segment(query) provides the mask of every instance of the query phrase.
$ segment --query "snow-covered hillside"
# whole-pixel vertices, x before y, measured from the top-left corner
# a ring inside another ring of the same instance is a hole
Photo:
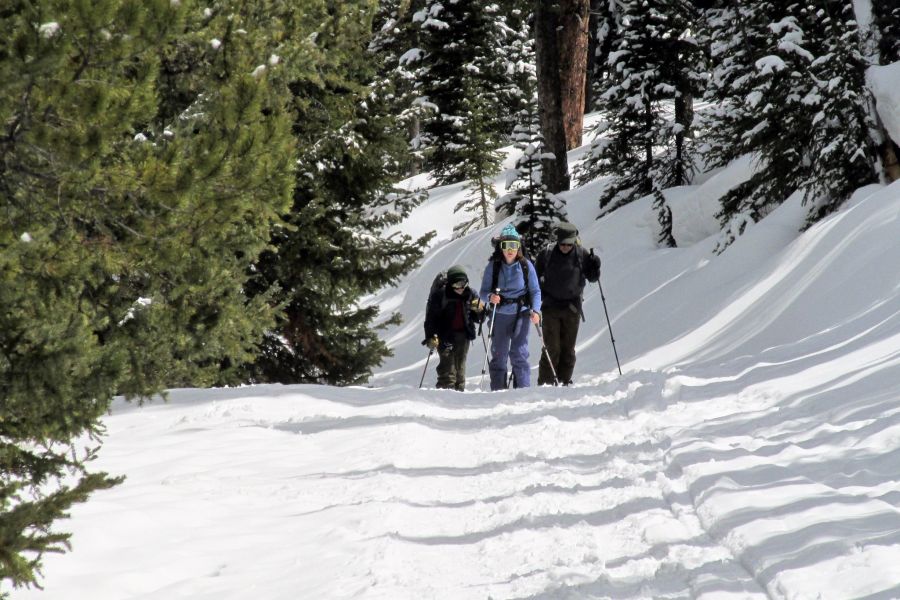
[[[794,197],[716,257],[715,199],[747,175],[750,164],[740,161],[687,188],[669,190],[679,248],[661,250],[653,244],[655,219],[648,201],[637,202],[596,221],[599,182],[567,194],[569,215],[603,259],[602,282],[624,375],[618,376],[598,287],[587,291],[574,387],[478,392],[484,350],[477,339],[469,354],[467,393],[417,388],[426,354],[421,345],[425,293],[435,273],[460,262],[475,280],[485,263],[494,228],[449,241],[460,187],[437,189],[405,226],[412,232],[438,227],[439,237],[416,273],[369,299],[406,319],[384,333],[395,353],[365,388],[263,386],[224,390],[175,390],[168,404],[114,405],[98,467],[128,477],[126,483],[78,506],[63,527],[74,532],[72,553],[46,559],[46,591],[16,590],[12,598],[34,600],[277,599],[697,598],[884,599],[900,597],[900,350],[900,184],[862,189],[842,210],[800,234],[805,211]],[[532,364],[540,349],[532,335]],[[435,381],[431,362],[425,387]]]
[[[601,281],[620,357],[626,370],[654,369],[659,371],[697,363],[742,364],[749,360],[780,362],[780,356],[813,356],[852,336],[847,332],[874,328],[866,337],[890,337],[881,321],[897,310],[896,284],[900,281],[897,211],[900,188],[873,186],[859,191],[840,213],[799,234],[806,214],[797,194],[718,256],[713,253],[718,239],[714,202],[731,187],[748,177],[750,161],[739,161],[730,167],[705,177],[697,185],[666,191],[674,214],[674,232],[680,248],[659,250],[654,243],[656,220],[648,199],[636,202],[598,221],[596,199],[600,182],[577,189],[567,195],[570,220],[580,227],[584,246],[595,248],[603,260]],[[499,230],[499,226],[456,240],[440,240],[426,256],[419,271],[372,299],[387,311],[400,310],[405,322],[386,335],[395,354],[373,380],[376,384],[399,383],[417,386],[426,354],[422,347],[425,294],[435,273],[457,263],[465,265],[472,279],[480,279],[490,251],[490,237]],[[616,367],[598,285],[588,287],[585,296],[586,321],[579,332],[577,383],[589,383]],[[469,389],[478,389],[483,355],[483,345],[476,340],[468,363]],[[541,349],[535,335],[531,339],[531,354],[536,359]],[[428,204],[419,210],[432,219]]]

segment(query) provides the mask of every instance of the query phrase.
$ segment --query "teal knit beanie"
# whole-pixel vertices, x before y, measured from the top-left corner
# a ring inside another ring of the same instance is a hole
[[[500,241],[509,240],[513,240],[520,241],[521,239],[520,235],[512,224],[507,224],[502,230],[499,239]]]

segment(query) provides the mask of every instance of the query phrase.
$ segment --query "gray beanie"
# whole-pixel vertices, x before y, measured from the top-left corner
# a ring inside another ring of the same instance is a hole
[[[573,224],[565,222],[561,222],[557,224],[555,231],[557,240],[557,243],[566,244],[575,244],[577,240],[578,232],[577,228]]]

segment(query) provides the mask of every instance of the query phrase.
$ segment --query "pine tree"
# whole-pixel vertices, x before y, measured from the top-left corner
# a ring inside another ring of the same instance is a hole
[[[644,0],[620,2],[610,19],[615,18],[618,35],[610,52],[609,77],[601,82],[602,91],[598,100],[610,115],[594,130],[595,138],[588,156],[577,171],[581,183],[612,174],[612,180],[600,198],[601,208],[612,210],[646,195],[653,194],[661,228],[659,239],[666,245],[675,244],[671,232],[671,214],[660,191],[665,188],[688,183],[695,169],[696,158],[692,143],[692,98],[700,88],[702,77],[697,71],[700,54],[697,44],[687,33],[695,27],[696,15],[691,3],[680,0],[651,4]],[[674,116],[669,116],[664,109],[664,102],[675,104]]]
[[[719,216],[725,230],[717,251],[722,251],[750,224],[758,221],[795,191],[804,192],[804,202],[810,203],[809,223],[838,207],[856,187],[874,179],[874,150],[870,131],[874,129],[867,111],[858,35],[850,11],[850,1],[836,1],[788,5],[759,1],[733,12],[728,10],[713,12],[711,37],[718,40],[734,39],[734,44],[713,50],[720,57],[713,75],[709,98],[724,105],[711,123],[709,161],[712,165],[746,153],[755,156],[755,169],[750,178],[724,195]]]
[[[265,253],[256,266],[259,275],[254,293],[280,287],[274,300],[285,308],[281,320],[264,341],[262,355],[247,373],[250,381],[301,382],[352,384],[364,382],[390,350],[377,334],[379,328],[399,321],[396,314],[376,325],[379,307],[365,304],[363,297],[395,281],[415,265],[430,234],[415,240],[398,233],[387,235],[384,231],[400,222],[421,198],[393,187],[409,161],[403,126],[390,114],[391,103],[374,72],[371,52],[367,50],[373,16],[369,2],[343,2],[309,20],[317,25],[314,40],[316,52],[327,58],[315,77],[299,76],[287,83],[293,93],[293,128],[298,146],[298,172],[292,207],[283,227],[277,227],[273,235],[274,251]]]
[[[266,244],[270,228],[285,207],[293,179],[289,123],[284,118],[284,90],[255,68],[269,56],[253,34],[261,25],[235,14],[220,53],[212,52],[190,85],[160,71],[170,49],[184,43],[180,36],[199,16],[191,5],[167,1],[100,0],[84,11],[47,2],[17,3],[0,11],[0,120],[0,200],[4,209],[0,230],[0,450],[0,577],[14,586],[36,584],[44,553],[65,551],[69,537],[53,526],[75,504],[120,479],[88,470],[103,431],[100,421],[115,394],[144,398],[173,383],[208,384],[229,377],[228,365],[248,359],[272,317],[263,298],[249,302],[243,292],[249,267]],[[178,99],[165,98],[165,90],[178,88]]]
[[[667,203],[662,190],[656,189],[653,193],[653,207],[657,214],[657,219],[660,226],[656,241],[661,247],[666,247],[673,248],[677,246],[672,229],[672,213],[671,209]]]
[[[865,80],[866,61],[862,55],[862,42],[851,2],[822,3],[823,9],[814,4],[808,7],[809,28],[815,27],[824,41],[822,53],[813,62],[809,73],[812,79],[808,103],[819,110],[812,118],[810,147],[812,158],[809,173],[801,184],[808,209],[807,224],[812,224],[839,208],[856,189],[879,180],[875,167],[878,154],[875,136],[877,125],[868,109],[868,93]]]
[[[428,0],[424,9],[414,19],[422,24],[421,45],[424,52],[416,76],[419,83],[420,102],[431,108],[433,113],[423,122],[422,139],[427,168],[431,171],[437,184],[442,185],[455,183],[466,179],[464,161],[471,161],[472,152],[492,153],[497,150],[508,132],[502,131],[504,121],[497,107],[502,106],[509,80],[501,51],[506,31],[497,5],[468,0],[447,3],[443,0]],[[482,121],[474,127],[468,122],[470,105],[475,98],[491,111],[482,110],[477,117]],[[467,137],[469,131],[480,131],[478,142]]]
[[[603,110],[603,105],[598,102],[598,98],[605,88],[605,82],[611,75],[609,57],[619,35],[621,12],[615,0],[591,0],[590,30],[586,92],[586,111]]]
[[[439,100],[442,96],[442,88],[429,82],[435,56],[426,54],[424,47],[431,36],[440,34],[428,30],[439,22],[427,19],[426,0],[385,0],[380,3],[375,20],[375,34],[369,48],[375,52],[379,73],[392,90],[393,112],[407,125],[414,161],[408,172],[418,173],[426,150],[433,151],[436,139],[431,134],[432,124],[422,136],[422,123],[438,117],[436,112],[443,103],[421,95],[426,88]],[[528,0],[502,0],[491,5],[473,4],[474,9],[486,16],[489,36],[469,39],[466,44],[474,48],[472,63],[466,72],[457,59],[451,63],[457,75],[476,76],[490,81],[488,88],[492,96],[490,128],[497,136],[499,144],[514,127],[517,114],[527,104],[528,96],[523,90],[524,82],[533,72],[533,50],[527,16]],[[438,43],[438,55],[444,51],[443,43]],[[444,105],[445,113],[453,107]]]
[[[811,109],[801,101],[804,96],[804,74],[814,57],[804,46],[809,44],[796,17],[775,2],[754,2],[744,11],[750,18],[741,23],[742,15],[738,14],[723,23],[735,22],[747,32],[741,40],[750,50],[734,57],[727,75],[741,82],[741,87],[729,90],[726,77],[713,76],[713,98],[724,96],[723,102],[732,111],[723,111],[723,119],[713,122],[710,132],[710,149],[732,147],[730,151],[722,152],[722,158],[752,153],[757,166],[751,177],[728,192],[723,198],[719,217],[724,229],[717,251],[721,252],[751,224],[760,220],[798,188],[803,164],[807,160],[804,130],[812,120]],[[725,31],[714,29],[711,34],[715,39],[724,40]],[[716,156],[709,155],[709,164],[716,165]],[[735,109],[742,102],[743,108]]]
[[[498,37],[499,47],[490,51],[495,55],[495,62],[501,78],[494,84],[499,92],[499,105],[493,109],[497,111],[496,120],[496,129],[504,144],[512,139],[512,133],[518,125],[522,111],[528,110],[533,101],[536,83],[535,42],[532,29],[533,13],[531,0],[502,0],[498,3],[499,9],[495,26],[499,31]]]
[[[420,34],[420,24],[413,22],[413,16],[423,8],[425,0],[381,0],[374,20],[372,40],[368,46],[376,63],[377,81],[374,85],[382,90],[380,96],[389,108],[390,113],[397,116],[398,125],[406,129],[411,151],[404,172],[409,175],[419,174],[424,159],[420,134],[422,121],[428,116],[428,108],[415,100],[419,95],[415,89],[417,68],[423,52],[419,46]]]
[[[773,17],[774,9],[771,3],[757,1],[736,6],[712,9],[706,13],[701,36],[710,49],[711,75],[704,97],[711,106],[703,126],[709,133],[703,152],[708,167],[721,167],[746,153],[745,141],[758,123],[755,117],[755,106],[759,101],[760,94],[756,89],[755,62],[766,55],[769,44],[767,27]]]
[[[499,171],[502,157],[499,151],[491,148],[493,137],[490,127],[489,105],[486,99],[467,89],[463,101],[463,109],[466,116],[464,121],[465,127],[463,133],[468,143],[458,151],[459,169],[463,179],[468,180],[466,187],[468,195],[454,207],[454,212],[464,211],[467,216],[454,227],[454,236],[459,237],[475,229],[488,227],[494,222],[495,206],[498,196],[494,186],[494,178]]]
[[[297,34],[298,24],[278,0],[250,4],[234,1],[207,11],[196,5],[188,5],[184,24],[173,43],[160,48],[162,69],[171,74],[174,59],[188,59],[192,67],[159,80],[158,91],[161,107],[157,116],[143,124],[144,146],[162,151],[158,161],[141,165],[149,175],[150,194],[160,202],[158,231],[178,232],[144,250],[145,256],[156,257],[172,281],[157,292],[165,299],[166,325],[173,327],[175,345],[162,361],[151,356],[140,357],[141,369],[164,372],[166,387],[238,383],[238,366],[254,357],[260,337],[273,324],[274,310],[267,295],[249,298],[245,291],[254,261],[267,246],[271,229],[288,206],[293,184],[295,156],[287,111],[289,98],[284,67],[306,52],[288,49],[282,41]],[[307,8],[319,4],[319,0],[309,0]],[[311,72],[313,67],[305,62],[301,68]],[[178,264],[178,271],[172,272],[171,262]]]

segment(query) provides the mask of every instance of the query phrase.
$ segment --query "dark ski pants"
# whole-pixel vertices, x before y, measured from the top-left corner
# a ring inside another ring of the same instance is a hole
[[[465,332],[455,332],[450,344],[445,346],[442,342],[439,352],[439,363],[437,367],[437,388],[452,389],[463,391],[465,387],[466,359],[470,343]]]
[[[491,342],[491,357],[489,365],[491,391],[506,389],[507,365],[507,360],[511,365],[516,388],[530,387],[530,367],[529,362],[528,335],[530,323],[529,312],[525,311],[518,314],[496,314],[493,326],[493,336]]]
[[[548,353],[543,353],[539,365],[539,385],[554,384],[553,375],[546,354],[550,356],[559,384],[567,384],[571,382],[576,360],[575,347],[580,321],[580,314],[572,309],[576,307],[552,308],[545,307],[542,313],[544,342]]]

